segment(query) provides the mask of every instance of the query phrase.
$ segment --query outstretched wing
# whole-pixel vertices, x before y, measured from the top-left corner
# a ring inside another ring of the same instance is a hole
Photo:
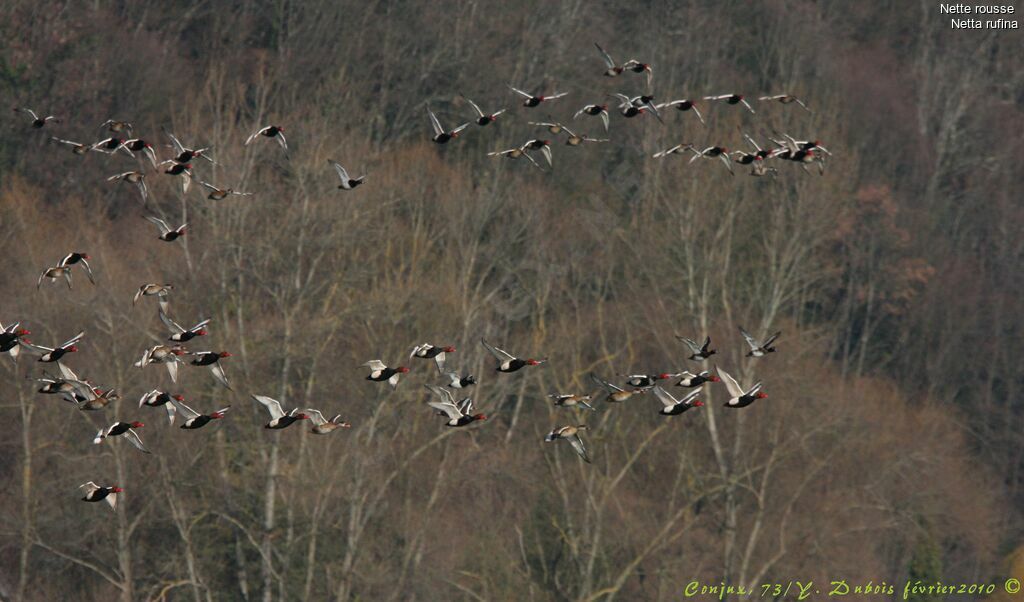
[[[142,452],[148,454],[152,453],[147,449],[146,449],[137,433],[133,429],[129,429],[124,435],[126,439]]]
[[[200,414],[182,402],[178,401],[176,398],[172,397],[170,401],[178,412],[182,414],[186,421],[190,420],[199,416]]]
[[[455,401],[451,393],[446,389],[433,384],[425,384],[424,387],[440,398],[440,403],[455,405]]]
[[[575,452],[587,463],[591,463],[591,460],[581,438],[577,433],[568,439]]]
[[[433,128],[436,135],[440,135],[444,133],[444,130],[435,114],[428,108],[428,114]]]
[[[459,420],[462,416],[462,415],[457,406],[451,403],[447,403],[435,401],[429,401],[428,405],[443,412],[452,420]]]
[[[496,358],[502,363],[516,359],[514,356],[503,350],[490,345],[485,339],[481,339],[481,344]]]
[[[284,414],[280,402],[272,398],[266,396],[251,394],[251,397],[256,401],[262,404],[269,412],[273,421],[285,415]]]
[[[751,335],[741,326],[739,330],[749,346],[750,346],[751,350],[757,350],[760,346],[757,340]]]
[[[611,69],[615,68],[615,63],[611,56],[599,45],[596,42],[594,45],[602,56],[608,68]]]
[[[653,391],[656,397],[662,402],[665,407],[671,407],[677,405],[681,402],[659,386],[654,386]]]
[[[332,165],[337,172],[343,184],[347,185],[350,179],[349,175],[345,169],[337,162],[328,158],[328,163]]]
[[[739,397],[743,395],[743,391],[735,379],[721,368],[717,368],[718,373],[725,385],[728,391],[732,397]]]
[[[476,103],[475,103],[470,99],[466,97],[460,93],[460,96],[469,103],[474,110],[478,115],[480,117],[485,117],[485,115]]]
[[[623,389],[609,382],[602,379],[595,374],[590,372],[590,377],[595,383],[611,392],[622,392]]]

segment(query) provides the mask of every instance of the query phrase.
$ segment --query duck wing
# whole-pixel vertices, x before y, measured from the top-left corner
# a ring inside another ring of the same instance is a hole
[[[744,392],[735,379],[729,374],[719,367],[720,368],[716,368],[718,373],[730,394],[733,398],[742,396]]]
[[[152,454],[144,445],[141,440],[139,436],[134,429],[129,429],[124,435],[126,439],[142,452],[148,454]]]
[[[662,402],[665,407],[671,407],[679,404],[681,401],[675,398],[668,392],[663,389],[659,386],[654,386],[653,391],[658,400]]]
[[[516,357],[501,349],[491,345],[485,340],[481,338],[481,344],[496,358],[502,363],[516,359]]]
[[[272,420],[278,419],[284,416],[285,414],[282,409],[280,402],[272,398],[265,396],[252,394],[251,397],[256,401],[263,405],[269,412]]]
[[[573,434],[568,440],[575,452],[587,463],[592,463],[581,437],[577,434]]]
[[[595,374],[590,372],[590,378],[598,385],[607,390],[611,392],[623,392],[623,389],[609,382],[602,379]]]
[[[751,335],[741,326],[739,330],[741,334],[744,338],[752,351],[757,350],[761,346],[757,340]]]
[[[429,406],[443,412],[452,420],[456,421],[462,418],[462,414],[456,405],[452,403],[433,401],[427,402]]]

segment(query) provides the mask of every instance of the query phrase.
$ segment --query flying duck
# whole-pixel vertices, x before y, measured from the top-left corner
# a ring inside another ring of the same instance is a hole
[[[31,127],[38,129],[43,128],[47,122],[52,121],[60,124],[61,120],[54,116],[50,115],[40,118],[32,109],[19,107],[13,107],[13,112],[23,112],[28,114],[31,119]]]
[[[161,308],[158,312],[160,319],[171,332],[168,340],[180,343],[186,342],[198,336],[205,336],[207,333],[205,327],[212,319],[206,319],[201,321],[190,328],[186,329],[172,320]]]
[[[609,130],[609,115],[606,104],[599,105],[595,104],[588,104],[574,114],[573,119],[576,119],[582,115],[596,116],[600,116],[606,132]]]
[[[697,397],[703,389],[699,387],[691,391],[682,399],[677,399],[668,392],[655,384],[653,391],[658,400],[662,402],[663,406],[659,412],[664,415],[678,415],[693,407],[700,407],[704,405]]]
[[[477,114],[476,123],[480,126],[486,126],[496,121],[499,115],[505,111],[505,109],[498,110],[497,112],[489,114],[484,113],[477,104],[470,99],[461,94],[459,95],[468,102]]]
[[[415,357],[423,359],[433,359],[437,368],[439,373],[444,373],[446,353],[453,353],[457,350],[452,346],[436,346],[429,343],[423,343],[413,347],[409,357],[411,359]]]
[[[473,403],[471,398],[467,398],[456,404],[452,395],[447,389],[431,384],[425,384],[426,388],[439,397],[442,401],[428,401],[428,405],[437,410],[449,419],[445,426],[454,427],[462,427],[477,421],[484,421],[488,418],[482,413],[473,414]]]
[[[148,200],[148,189],[145,180],[145,174],[138,171],[128,171],[108,177],[106,181],[116,181],[118,180],[134,184],[138,188],[144,204],[146,204]]]
[[[109,504],[112,509],[116,509],[117,495],[123,492],[123,488],[115,486],[97,486],[94,482],[90,481],[78,487],[83,490],[84,496],[81,501],[92,502],[97,502],[105,500]]]
[[[743,95],[735,94],[725,94],[721,95],[709,96],[704,97],[704,100],[720,101],[725,100],[729,105],[742,104],[750,113],[755,114],[754,109],[748,104]]]
[[[693,340],[676,334],[676,338],[686,344],[690,349],[692,353],[688,359],[696,361],[702,361],[707,359],[712,355],[717,351],[709,348],[711,341],[709,336],[706,336],[703,345],[699,345]]]
[[[401,374],[409,372],[409,367],[400,366],[396,368],[390,368],[378,359],[366,362],[363,366],[369,367],[370,373],[365,379],[377,382],[388,382],[392,389],[396,388],[399,382]]]
[[[178,393],[174,395],[155,389],[147,393],[143,394],[140,398],[138,408],[145,406],[152,407],[158,407],[163,406],[167,413],[170,424],[173,425],[176,417],[176,407],[171,400],[176,400],[180,402],[184,402],[184,397]]]
[[[321,435],[328,434],[340,428],[350,428],[351,424],[341,420],[341,415],[339,414],[328,420],[324,416],[318,409],[307,408],[302,411],[307,415],[313,426],[310,432]]]
[[[759,381],[747,390],[742,389],[735,379],[721,368],[716,368],[723,381],[731,397],[724,405],[731,408],[740,408],[748,406],[758,399],[767,398],[767,394],[761,392],[762,385]]]
[[[604,401],[607,403],[618,402],[623,402],[631,398],[635,395],[647,393],[648,388],[640,389],[626,390],[600,378],[595,373],[590,373],[590,377],[593,382],[607,391],[607,395]]]
[[[266,396],[252,394],[251,397],[265,407],[270,414],[271,420],[263,426],[268,429],[282,429],[286,428],[295,422],[301,420],[309,419],[309,415],[298,408],[294,408],[286,414],[283,410],[279,401]]]
[[[145,427],[143,423],[136,421],[128,423],[124,422],[116,422],[105,429],[102,429],[98,431],[93,441],[94,444],[100,444],[109,437],[123,436],[137,448],[144,453],[149,454],[152,453],[145,448],[140,438],[134,429]]]
[[[546,359],[537,360],[533,359],[520,359],[499,348],[492,346],[485,340],[481,338],[481,343],[489,353],[490,353],[497,359],[498,363],[496,367],[496,371],[507,373],[514,372],[526,366],[536,366],[545,363]]]
[[[445,144],[451,140],[458,137],[459,133],[470,124],[464,123],[449,131],[444,129],[435,114],[428,107],[427,109],[429,118],[435,135],[432,137],[432,141],[438,144]]]
[[[199,352],[191,352],[193,358],[190,362],[191,365],[198,366],[205,366],[209,367],[214,378],[227,389],[232,390],[223,367],[220,363],[220,359],[231,357],[231,353],[224,351],[220,352],[203,351]]]
[[[554,100],[565,96],[569,93],[557,93],[549,95],[538,95],[536,96],[509,85],[509,88],[516,93],[525,98],[522,104],[526,107],[535,107],[544,102]]]
[[[741,327],[739,329],[742,335],[751,349],[746,355],[749,357],[762,357],[769,353],[777,351],[772,345],[777,338],[781,335],[781,330],[775,333],[762,342],[759,341]]]
[[[592,463],[579,433],[584,430],[588,430],[589,426],[581,424],[582,425],[568,425],[555,428],[545,437],[545,442],[552,442],[560,439],[568,441],[571,445],[574,451],[587,463]]]
[[[186,233],[187,222],[180,225],[176,229],[171,229],[165,221],[155,216],[145,216],[146,219],[156,225],[160,231],[159,239],[166,242],[172,242],[185,235]]]
[[[260,128],[248,137],[245,143],[246,147],[248,145],[259,136],[275,139],[286,153],[286,156],[288,150],[287,141],[284,134],[284,128],[280,126],[271,125]]]
[[[184,421],[180,428],[185,429],[197,429],[202,427],[211,421],[222,419],[226,414],[231,406],[224,407],[208,415],[204,415],[197,412],[175,397],[171,397],[171,402],[179,413],[184,417]]]
[[[340,179],[339,189],[347,190],[351,190],[363,183],[366,176],[364,175],[357,178],[351,178],[345,168],[335,161],[328,158],[327,162],[334,167]]]

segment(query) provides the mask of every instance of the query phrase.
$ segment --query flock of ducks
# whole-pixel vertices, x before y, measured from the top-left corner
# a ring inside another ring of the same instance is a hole
[[[826,159],[832,155],[819,141],[801,140],[784,133],[776,133],[761,144],[746,133],[742,133],[745,142],[750,146],[749,150],[731,150],[721,145],[698,146],[689,142],[679,143],[653,154],[653,158],[664,158],[675,154],[690,155],[689,163],[702,159],[717,159],[735,176],[734,165],[750,166],[751,176],[778,175],[778,169],[768,164],[772,159],[796,163],[807,173],[809,165],[816,165],[820,174],[824,174]],[[652,65],[633,59],[619,65],[600,45],[594,44],[606,65],[605,77],[615,77],[627,72],[646,75],[647,93],[636,95],[610,93],[607,98],[616,100],[614,111],[628,119],[649,114],[663,123],[662,110],[673,108],[680,112],[692,112],[702,125],[708,126],[698,106],[702,102],[741,106],[752,114],[756,112],[744,95],[734,93],[704,96],[699,99],[679,99],[658,103],[650,92],[653,76]],[[446,129],[428,105],[427,112],[434,133],[432,140],[439,144],[448,144],[473,123],[483,128],[495,122],[506,109],[486,113],[472,100],[460,94],[476,113],[473,121],[463,123],[451,129]],[[548,168],[553,168],[552,140],[532,138],[517,146],[489,152],[487,156],[513,159],[526,158],[534,167],[543,168],[530,152],[540,152]],[[530,121],[529,125],[546,128],[553,135],[566,134],[565,146],[580,146],[584,144],[609,142],[609,138],[593,138],[586,134],[578,134],[559,121]],[[535,108],[567,96],[568,92],[534,93],[509,85],[509,89],[521,98],[521,105],[527,108]],[[610,111],[608,102],[585,104],[573,113],[572,120],[588,117],[599,117],[606,133],[610,131]],[[776,102],[784,105],[795,104],[807,112],[812,112],[801,99],[789,94],[758,96],[758,102]]]
[[[590,380],[605,393],[603,400],[583,393],[555,393],[548,395],[555,407],[594,411],[598,402],[617,404],[651,392],[660,403],[659,414],[672,417],[703,405],[699,397],[707,384],[723,382],[730,396],[724,407],[743,408],[766,396],[760,383],[744,388],[724,370],[716,368],[717,375],[708,370],[623,375],[619,385],[590,373]],[[151,199],[145,166],[181,179],[182,193],[187,194],[195,178],[210,201],[252,195],[196,178],[192,163],[198,159],[214,164],[210,147],[187,147],[166,129],[171,156],[161,161],[152,141],[135,136],[131,122],[111,119],[101,125],[107,136],[89,145],[53,136],[52,141],[68,146],[77,156],[95,152],[136,158],[136,168],[110,176],[107,181],[134,184],[146,208]],[[85,336],[84,331],[52,348],[31,342],[28,331],[17,322],[0,326],[0,349],[17,361],[23,352],[47,365],[35,379],[40,394],[56,395],[83,411],[100,411],[121,398],[115,389],[101,387],[74,372],[64,361]],[[141,369],[162,364],[176,385],[181,365],[207,368],[215,381],[229,391],[234,391],[222,364],[233,355],[226,351],[194,351],[185,345],[208,334],[209,318],[185,327],[170,317],[170,298],[176,287],[168,283],[144,283],[133,296],[133,307],[145,298],[156,298],[158,317],[168,331],[167,341],[145,349],[134,365]],[[733,173],[733,164],[751,165],[755,176],[777,171],[765,163],[772,159],[793,161],[803,166],[816,163],[822,171],[829,152],[816,141],[801,141],[783,133],[762,146],[744,133],[752,151],[731,151],[719,145],[700,148],[686,142],[654,154],[655,158],[691,153],[690,162],[703,158],[720,160]],[[432,361],[442,384],[425,384],[432,397],[427,403],[451,427],[463,427],[488,418],[475,410],[471,395],[457,400],[454,393],[477,385],[475,376],[447,368],[447,358],[457,350],[452,346],[423,343],[413,346],[408,359]],[[653,75],[651,64],[633,60],[620,64],[595,43],[606,66],[604,77],[616,77],[627,72],[645,75],[648,93],[635,96],[611,94],[618,102],[617,111],[624,119],[649,114],[662,121],[661,111],[668,108],[691,112],[706,126],[696,100],[682,99],[655,104],[650,91]],[[308,419],[313,434],[324,435],[352,426],[339,413],[330,418],[317,408],[295,406],[286,411],[279,400],[253,393],[250,397],[267,410],[266,429],[281,430]],[[183,396],[155,388],[139,397],[138,408],[164,408],[171,426],[181,417],[180,429],[197,430],[228,416],[230,405],[203,414],[186,404]],[[77,268],[95,285],[90,254],[78,251],[69,253],[40,274],[36,286],[63,281],[72,290],[72,276]],[[447,144],[473,123],[482,128],[496,122],[506,109],[489,112],[463,96],[475,113],[474,120],[447,130],[428,105],[427,110],[435,144]],[[150,454],[138,433],[145,423],[117,421],[97,431],[92,443],[99,445],[114,439],[125,439],[144,454]],[[548,167],[554,166],[550,140],[533,138],[519,146],[489,153],[490,157],[525,158],[538,168],[542,166],[530,155],[539,151]],[[545,364],[548,359],[520,358],[481,339],[481,345],[496,361],[495,372],[508,374]],[[549,442],[565,440],[586,463],[592,462],[581,435],[587,424],[568,424],[554,428],[544,439]],[[366,379],[396,388],[409,366],[390,366],[376,358],[365,363]],[[80,486],[85,502],[105,501],[113,508],[123,487],[88,482]],[[568,147],[609,141],[577,134],[559,122],[529,122],[566,137]],[[287,156],[288,148],[284,126],[270,125],[258,128],[245,141],[245,146],[263,138],[275,141]],[[749,348],[748,357],[760,358],[775,351],[774,343],[780,332],[761,340],[739,329]],[[676,335],[689,351],[688,360],[703,363],[716,353],[708,336],[702,343]],[[158,240],[171,244],[186,234],[188,223],[173,227],[160,217],[145,215],[159,230]],[[535,94],[510,86],[528,109],[566,97],[566,92]],[[572,118],[599,117],[607,133],[610,123],[608,104],[588,104],[573,113]],[[349,192],[364,183],[365,175],[353,178],[339,162],[328,160],[340,180],[338,188]],[[41,116],[29,108],[14,108],[31,117],[31,128],[39,130],[62,120],[53,115]],[[755,112],[742,94],[703,96],[704,101],[738,105]],[[785,94],[759,97],[763,100],[796,105],[810,111],[801,99]],[[672,381],[686,393],[676,397],[658,382]]]

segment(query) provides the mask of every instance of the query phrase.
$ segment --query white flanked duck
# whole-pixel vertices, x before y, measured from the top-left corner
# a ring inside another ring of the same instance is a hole
[[[472,374],[462,375],[457,371],[442,372],[442,376],[448,380],[448,384],[445,386],[456,389],[464,389],[476,384],[476,379]]]
[[[212,149],[210,147],[195,149],[187,148],[170,132],[164,129],[164,133],[171,139],[172,143],[171,147],[174,149],[175,155],[173,159],[175,162],[184,164],[190,162],[195,158],[201,158],[211,163],[217,163],[205,153]]]
[[[603,75],[606,77],[614,77],[619,75],[625,70],[625,66],[618,65],[612,58],[601,46],[596,43],[593,43],[601,55],[605,63],[606,69]]]
[[[476,122],[481,127],[486,126],[496,121],[499,115],[505,112],[505,109],[501,109],[493,113],[484,113],[477,104],[467,97],[461,94],[460,96],[469,103],[477,115]]]
[[[276,140],[285,152],[287,157],[288,146],[284,133],[284,127],[273,125],[268,125],[257,130],[248,137],[245,143],[246,147],[248,145],[259,136],[261,136]]]
[[[201,428],[212,421],[222,419],[230,409],[231,406],[227,406],[207,415],[201,414],[191,408],[175,397],[172,397],[171,402],[179,413],[184,417],[184,421],[180,428],[192,430]]]
[[[172,346],[162,345],[157,345],[144,351],[141,359],[133,365],[137,367],[143,368],[148,365],[153,364],[162,364],[166,366],[172,382],[177,382],[177,375],[178,365],[181,361],[180,356],[188,354],[187,350],[181,345],[176,344]]]
[[[719,382],[720,378],[706,369],[695,374],[688,371],[683,372],[680,376],[680,379],[675,386],[691,388],[700,386],[706,382]]]
[[[641,62],[635,59],[631,59],[623,65],[623,69],[637,73],[646,75],[646,80],[647,88],[650,89],[652,83],[653,71],[650,64]]]
[[[561,98],[567,95],[569,93],[556,93],[548,95],[534,95],[509,85],[510,89],[524,98],[523,106],[531,108],[540,105],[541,103]]]
[[[738,104],[742,104],[750,113],[755,114],[754,110],[745,99],[744,95],[736,94],[721,94],[723,95],[708,96],[704,97],[704,100],[719,101],[724,101],[728,104],[733,105]]]
[[[122,436],[130,442],[138,449],[146,454],[152,453],[145,448],[135,429],[144,427],[143,422],[134,421],[129,423],[123,422],[116,422],[108,427],[98,431],[93,441],[94,444],[100,444],[108,438]]]
[[[88,260],[92,258],[85,252],[71,252],[61,259],[58,265],[64,267],[64,266],[81,265],[91,283],[95,285],[94,275],[88,262]]]
[[[38,362],[58,362],[65,354],[70,353],[77,352],[78,348],[75,344],[83,338],[85,333],[83,331],[59,346],[53,348],[34,344],[26,340],[22,339],[20,343],[24,350],[31,353],[39,354]]]
[[[674,107],[679,111],[688,111],[692,110],[702,124],[706,126],[706,123],[696,105],[694,100],[688,99],[679,99],[657,104],[656,103],[656,108],[661,109],[670,107]]]
[[[186,329],[172,320],[161,308],[158,313],[161,320],[170,331],[171,333],[167,340],[183,343],[187,342],[196,337],[208,335],[205,327],[212,319],[206,319],[201,321],[190,328]]]
[[[132,153],[141,153],[146,156],[155,169],[157,165],[157,159],[154,151],[150,143],[140,138],[136,138],[123,141],[113,152],[123,149],[129,156],[133,156]]]
[[[548,163],[549,167],[553,167],[552,158],[552,154],[550,146],[550,140],[532,139],[524,143],[520,148],[524,153],[533,150],[540,150]]]
[[[497,359],[498,363],[496,370],[500,372],[509,373],[514,372],[526,366],[537,366],[546,362],[546,359],[537,360],[532,358],[528,359],[520,359],[501,349],[491,345],[485,340],[481,338],[481,343],[489,353],[490,353]]]
[[[716,368],[723,381],[731,397],[724,405],[731,408],[740,408],[748,406],[758,399],[768,398],[768,394],[761,392],[762,383],[758,382],[748,389],[744,390],[731,375],[720,368]]]
[[[588,104],[574,114],[573,119],[576,119],[583,115],[594,116],[600,116],[607,133],[609,129],[609,115],[606,104]]]
[[[294,408],[287,413],[284,412],[280,402],[272,398],[265,396],[252,394],[251,397],[266,408],[271,418],[269,422],[264,425],[266,429],[283,429],[298,421],[302,420],[309,419],[309,415],[299,408]]]
[[[173,242],[186,234],[187,222],[180,225],[172,230],[164,220],[154,216],[145,216],[146,219],[156,225],[160,231],[159,239],[165,242]]]
[[[568,441],[576,453],[587,463],[592,463],[580,434],[581,431],[590,429],[587,425],[581,424],[579,425],[568,425],[555,428],[545,437],[545,442],[552,442],[560,439]]]
[[[660,373],[656,374],[639,374],[619,375],[627,377],[626,384],[636,388],[645,388],[653,386],[660,380],[671,379],[681,375],[677,373]]]
[[[436,346],[429,343],[423,343],[413,347],[409,357],[411,359],[414,357],[424,359],[433,359],[438,370],[438,372],[443,374],[445,370],[446,354],[456,352],[455,346]]]
[[[323,435],[328,434],[340,428],[351,428],[351,424],[342,420],[340,414],[336,415],[329,420],[325,418],[321,411],[312,408],[308,408],[303,410],[308,416],[313,426],[310,431],[314,434]]]
[[[488,418],[482,413],[473,413],[473,403],[471,398],[465,398],[457,405],[452,395],[447,389],[426,383],[425,387],[440,398],[440,401],[428,401],[428,405],[441,413],[448,418],[445,426],[454,427],[462,427],[477,421],[484,421]]]
[[[329,158],[327,162],[334,167],[340,179],[339,189],[347,190],[351,190],[362,184],[366,176],[364,175],[357,178],[351,178],[345,168],[335,161]]]
[[[707,335],[702,345],[699,345],[693,340],[676,334],[676,338],[677,338],[689,347],[691,351],[691,355],[688,359],[695,361],[702,361],[707,359],[714,354],[718,351],[710,348],[711,341],[710,336]]]
[[[432,141],[438,144],[445,144],[451,140],[458,137],[460,132],[470,125],[465,123],[458,126],[452,130],[445,130],[436,116],[428,107],[427,109],[429,118],[435,135],[432,137]]]
[[[711,146],[699,151],[693,148],[694,155],[688,163],[692,163],[696,160],[701,158],[710,159],[719,159],[729,171],[731,175],[735,175],[732,164],[729,158],[728,149],[723,146]]]
[[[740,326],[739,329],[742,335],[751,349],[747,354],[748,357],[762,357],[769,353],[777,351],[772,345],[777,338],[782,334],[780,330],[762,341],[757,340]]]
[[[106,501],[112,509],[116,509],[117,499],[117,495],[123,492],[123,488],[116,486],[100,486],[91,481],[79,486],[82,490],[84,494],[81,501],[92,502]]]
[[[5,326],[0,322],[0,353],[7,353],[11,356],[13,360],[17,361],[21,351],[20,343],[23,337],[31,334],[29,330],[23,328],[19,328],[21,322],[16,322]]]
[[[31,119],[31,127],[37,129],[43,128],[48,122],[53,121],[57,123],[62,121],[54,115],[48,115],[44,117],[39,117],[32,109],[21,107],[14,107],[12,111],[26,113]]]
[[[699,387],[691,391],[683,399],[677,399],[668,392],[657,385],[652,388],[654,393],[663,406],[659,412],[664,415],[679,415],[693,407],[702,407],[703,403],[697,397],[703,389]]]
[[[231,353],[224,351],[220,352],[203,351],[199,352],[191,352],[193,358],[190,362],[191,365],[209,367],[214,378],[227,389],[232,390],[223,367],[220,363],[221,359],[232,357]]]
[[[371,373],[365,379],[377,382],[388,382],[392,389],[396,388],[402,374],[409,372],[409,368],[402,366],[395,368],[391,368],[378,359],[366,362],[363,366],[368,367]]]
[[[626,390],[600,378],[595,373],[590,373],[590,377],[593,382],[607,391],[607,395],[604,401],[608,403],[624,402],[636,395],[647,393],[648,389],[642,389]]]
[[[163,407],[167,413],[170,424],[173,425],[176,418],[176,407],[172,401],[184,402],[184,397],[179,394],[172,394],[155,389],[142,395],[139,401],[139,408],[144,406],[151,407]]]

